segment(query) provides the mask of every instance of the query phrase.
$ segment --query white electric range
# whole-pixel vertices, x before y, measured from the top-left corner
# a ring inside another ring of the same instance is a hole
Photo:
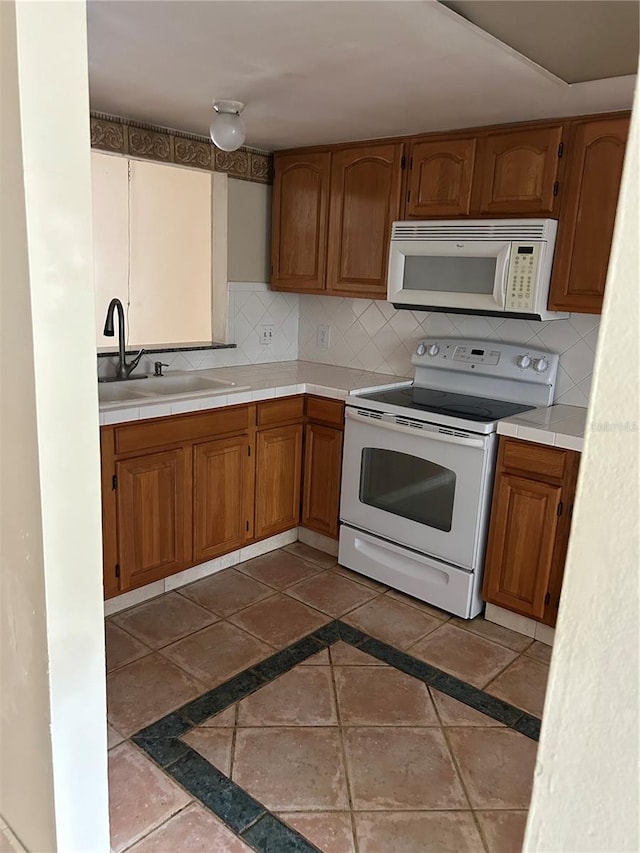
[[[464,339],[442,338],[420,341],[412,359],[415,370],[414,382],[347,396],[340,518],[339,560],[342,565],[464,618],[472,618],[482,610],[481,583],[497,445],[496,429],[499,419],[552,403],[559,356],[524,346]]]

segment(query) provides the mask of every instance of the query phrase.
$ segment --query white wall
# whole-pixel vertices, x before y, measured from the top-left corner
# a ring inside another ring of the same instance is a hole
[[[230,281],[241,282],[264,282],[270,279],[270,232],[271,210],[271,186],[235,179],[229,179],[228,186],[228,277]]]
[[[612,250],[591,404],[546,700],[531,808],[524,848],[528,851],[615,853],[640,850],[638,817],[639,791],[639,564],[638,510],[640,505],[640,400],[638,386],[640,307],[639,206],[640,101],[637,90]]]
[[[1,493],[2,660],[0,813],[23,845],[31,851],[108,851],[104,650],[102,604],[98,414],[95,382],[86,23],[84,2],[0,2],[2,94],[2,302],[1,335],[2,423],[0,479]]]
[[[51,743],[48,730],[50,717],[47,670],[48,662],[45,609],[45,592],[39,482],[33,344],[29,292],[29,276],[22,166],[14,4],[1,2],[0,7],[0,40],[2,123],[1,132],[1,175],[0,212],[2,248],[0,255],[0,379],[2,394],[0,417],[0,812],[25,844],[35,850],[54,850],[55,828]]]

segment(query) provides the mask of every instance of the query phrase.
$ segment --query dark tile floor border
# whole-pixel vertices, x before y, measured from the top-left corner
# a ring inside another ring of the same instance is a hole
[[[431,665],[393,647],[339,620],[334,620],[288,647],[274,654],[134,734],[131,739],[167,773],[205,806],[241,839],[260,853],[323,853],[301,835],[280,820],[264,806],[180,739],[183,734],[251,694],[314,655],[341,640],[530,738],[538,741],[541,720]]]

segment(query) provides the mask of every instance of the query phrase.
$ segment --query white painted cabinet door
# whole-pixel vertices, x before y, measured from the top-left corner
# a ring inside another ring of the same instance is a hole
[[[211,341],[211,312],[212,274],[211,177],[209,173],[151,162],[132,161],[129,200],[130,222],[130,287],[129,340],[132,345],[147,345],[164,342],[175,343]]]
[[[98,347],[113,347],[115,339],[102,336],[107,307],[112,297],[119,297],[126,307],[128,295],[128,257],[129,249],[128,226],[128,159],[91,151],[93,215],[95,314],[96,318],[96,341]]]

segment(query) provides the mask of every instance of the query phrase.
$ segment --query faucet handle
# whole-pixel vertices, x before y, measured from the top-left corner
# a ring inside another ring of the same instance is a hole
[[[161,361],[156,361],[154,364],[154,375],[157,376],[163,376],[162,369],[164,367],[166,367],[170,365],[166,363],[162,363]]]
[[[142,356],[145,352],[145,348],[141,348],[132,361],[127,363],[125,360],[126,375],[129,376],[137,366]]]

